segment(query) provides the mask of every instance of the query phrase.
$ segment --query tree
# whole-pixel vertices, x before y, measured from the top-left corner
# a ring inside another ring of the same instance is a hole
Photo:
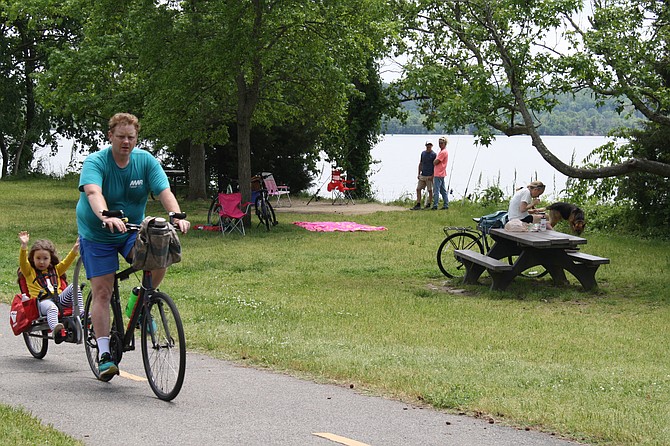
[[[48,1],[35,0],[30,2],[9,0],[0,3],[0,95],[0,153],[2,157],[1,173],[4,178],[11,170],[13,174],[29,171],[36,145],[50,146],[53,152],[57,151],[57,142],[54,131],[62,128],[65,121],[57,119],[40,105],[36,96],[36,75],[49,68],[47,55],[53,50],[67,45],[69,41],[76,38],[78,26],[76,19],[59,14],[59,10]]]
[[[368,178],[368,172],[372,160],[371,151],[378,140],[378,136],[380,132],[382,116],[391,109],[391,104],[385,96],[377,64],[370,58],[367,63],[367,72],[365,81],[355,80],[353,83],[357,89],[352,94],[348,102],[346,121],[340,132],[333,135],[325,145],[328,157],[347,173],[348,178],[355,178],[356,190],[352,193],[357,197],[371,198],[372,194]]]
[[[636,171],[670,177],[670,164],[632,152],[620,162],[601,166],[579,168],[562,162],[545,145],[537,129],[543,124],[537,118],[539,113],[553,111],[559,93],[576,92],[589,88],[600,97],[613,97],[620,101],[622,112],[628,102],[648,119],[668,126],[669,89],[662,81],[668,67],[668,3],[618,0],[604,2],[596,1],[590,29],[581,29],[576,17],[583,3],[575,0],[519,2],[514,0],[462,0],[451,2],[429,0],[419,2],[396,2],[405,15],[407,48],[410,58],[405,78],[396,85],[399,93],[422,101],[422,109],[428,116],[428,124],[441,123],[451,132],[472,124],[476,135],[483,144],[488,144],[495,135],[530,135],[534,146],[547,162],[567,176],[579,178],[597,178],[624,175]],[[567,42],[572,46],[563,50],[559,45],[551,43],[551,36],[558,36],[556,42]]]
[[[319,135],[339,130],[343,123],[347,102],[354,88],[349,79],[366,80],[365,64],[368,59],[380,56],[388,30],[382,0],[322,2],[248,0],[168,1],[157,3],[142,0],[110,1],[74,0],[87,15],[83,32],[86,38],[71,48],[54,54],[59,66],[44,76],[44,92],[52,107],[66,102],[65,111],[76,117],[77,122],[103,122],[98,115],[123,110],[133,111],[144,120],[143,135],[157,147],[175,147],[181,143],[195,150],[190,159],[200,159],[207,147],[222,146],[228,142],[230,124],[236,125],[239,184],[246,199],[250,197],[251,157],[251,129],[309,122],[310,131],[317,129]],[[84,71],[82,60],[97,71],[93,76]],[[191,168],[188,176],[193,180],[195,173]]]
[[[223,68],[223,82],[232,82],[227,90],[235,90],[238,176],[244,198],[250,197],[251,157],[251,132],[254,125],[266,126],[297,121],[318,123],[324,133],[341,128],[348,100],[353,90],[350,79],[357,78],[367,83],[366,61],[381,54],[384,39],[387,34],[385,12],[380,0],[325,2],[305,2],[297,0],[274,2],[260,0],[236,1],[218,1],[218,9],[225,5],[224,13],[210,15],[217,25],[213,29],[221,30],[220,40],[229,64]]]

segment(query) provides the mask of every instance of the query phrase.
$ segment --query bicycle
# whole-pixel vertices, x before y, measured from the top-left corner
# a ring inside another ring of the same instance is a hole
[[[473,221],[477,223],[476,228],[468,227],[456,227],[448,226],[443,228],[446,237],[441,243],[437,251],[437,262],[440,270],[447,278],[462,278],[465,273],[465,265],[454,257],[454,250],[468,249],[485,255],[493,245],[489,233],[490,229],[503,227],[507,215],[507,211],[499,211],[495,213],[480,217],[474,217]],[[521,275],[528,278],[537,278],[542,277],[548,273],[542,266],[536,266],[524,271]],[[510,265],[514,263],[515,257],[510,256],[507,260]]]
[[[258,182],[259,186],[258,193],[254,201],[255,212],[259,219],[259,224],[257,226],[264,225],[268,231],[274,226],[278,224],[274,210],[268,198],[268,190],[265,184],[264,179],[269,177],[271,174],[264,175],[263,173],[260,173],[252,178],[252,182]]]
[[[186,347],[184,330],[177,307],[170,296],[153,287],[151,271],[142,271],[141,283],[137,299],[128,322],[124,328],[123,313],[120,297],[119,283],[140,272],[131,266],[115,274],[111,301],[110,352],[115,363],[119,364],[124,353],[135,349],[135,329],[139,328],[141,332],[141,346],[144,370],[151,389],[160,400],[169,401],[175,398],[180,391],[185,377],[186,357]],[[101,379],[98,368],[99,358],[97,340],[90,316],[92,303],[92,294],[89,290],[85,303],[83,322],[83,339],[89,365],[97,379]],[[75,267],[73,280],[75,288],[86,278],[81,256]],[[123,218],[123,211],[103,211],[104,216]],[[164,218],[155,218],[155,228],[165,227],[168,223]],[[175,218],[182,219],[187,218],[185,213],[170,213],[170,225]],[[126,223],[127,230],[137,232],[141,225]],[[113,376],[104,381],[112,380]]]
[[[270,175],[259,174],[251,178],[252,183],[259,182],[258,190],[254,202],[255,213],[259,219],[259,225],[264,225],[268,231],[274,226],[278,224],[275,212],[268,198],[268,191],[264,183],[263,179]],[[207,224],[211,226],[218,226],[220,222],[220,205],[217,193],[213,198],[210,204],[208,212]],[[226,193],[231,193],[236,190],[240,187],[233,187],[233,183],[236,183],[236,180],[231,180],[226,189]]]

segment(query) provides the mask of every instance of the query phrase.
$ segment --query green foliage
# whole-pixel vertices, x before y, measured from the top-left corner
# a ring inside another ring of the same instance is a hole
[[[382,115],[389,110],[390,105],[383,93],[381,80],[378,71],[378,65],[370,58],[367,63],[367,69],[366,76],[354,82],[356,89],[351,95],[348,106],[348,112],[344,125],[338,133],[324,139],[324,147],[328,158],[332,160],[334,165],[343,169],[349,179],[355,179],[356,190],[351,194],[357,198],[372,198],[368,177],[368,173],[372,159],[370,153],[377,142],[380,129]]]
[[[596,180],[569,180],[567,188],[571,200],[593,208],[589,215],[589,225],[600,230],[609,230],[616,227],[629,232],[650,236],[667,236],[670,225],[670,185],[666,178],[640,172],[633,172],[625,176],[604,178]],[[643,129],[636,130],[629,133],[632,139],[630,144],[619,144],[611,143],[594,151],[587,159],[587,166],[609,162],[619,162],[630,157],[641,157],[662,162],[670,162],[670,153],[665,146],[670,135],[670,128],[648,123]]]
[[[79,25],[75,17],[61,15],[61,9],[50,1],[40,0],[30,2],[11,0],[0,2],[0,95],[0,154],[2,161],[1,175],[24,173],[29,171],[37,145],[50,147],[53,153],[58,150],[55,134],[63,131],[63,127],[68,121],[66,117],[60,117],[41,105],[38,97],[36,77],[50,67],[49,55],[77,39]]]
[[[287,1],[281,3],[219,0],[208,2],[148,2],[131,0],[122,4],[73,0],[80,9],[83,39],[76,44],[52,54],[53,68],[42,75],[42,95],[48,108],[73,118],[73,128],[99,131],[112,113],[129,110],[139,116],[143,124],[142,138],[158,149],[178,150],[181,163],[191,154],[182,147],[213,147],[225,147],[233,136],[237,171],[232,176],[240,179],[244,193],[257,155],[253,151],[269,138],[251,139],[251,133],[265,135],[280,128],[284,133],[305,127],[309,142],[297,147],[283,146],[295,166],[307,154],[302,170],[311,171],[314,146],[320,136],[343,132],[348,103],[359,98],[351,79],[364,85],[376,80],[368,75],[368,63],[382,56],[391,27],[387,26],[390,19],[382,0],[340,1],[335,3]],[[374,133],[377,128],[373,122],[361,122],[347,129],[359,134]],[[296,186],[301,187],[305,182],[295,168],[287,175],[297,179]],[[265,170],[282,167],[279,162],[257,168]],[[363,176],[366,165],[355,169]],[[210,168],[220,160],[207,160]],[[226,165],[231,156],[226,154]]]
[[[488,186],[483,192],[483,194],[479,200],[483,206],[487,206],[503,203],[504,193],[498,186]]]

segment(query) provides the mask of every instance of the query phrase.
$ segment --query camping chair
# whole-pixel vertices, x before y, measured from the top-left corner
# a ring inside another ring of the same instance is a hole
[[[343,177],[341,170],[337,169],[333,169],[331,173],[331,180],[327,187],[328,191],[332,193],[333,200],[332,205],[341,200],[345,204],[351,203],[353,205],[355,203],[351,194],[351,191],[356,190],[355,184],[355,180],[348,180]]]
[[[291,207],[290,191],[288,186],[284,185],[277,185],[272,173],[267,172],[263,172],[262,175],[264,182],[266,188],[268,192],[268,196],[274,197],[275,196],[277,197],[276,206],[279,207],[281,197],[285,195],[288,200],[288,207]]]
[[[241,203],[242,197],[241,193],[237,192],[235,193],[219,193],[218,196],[219,205],[218,209],[220,218],[219,223],[223,235],[232,232],[236,230],[245,236],[245,231],[243,219],[248,213],[252,202]]]

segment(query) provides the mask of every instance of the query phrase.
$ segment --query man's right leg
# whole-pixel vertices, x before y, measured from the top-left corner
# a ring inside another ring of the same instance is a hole
[[[412,210],[416,210],[421,209],[421,202],[422,190],[423,188],[419,186],[418,185],[416,190],[417,200],[415,205],[412,209]]]
[[[99,370],[101,378],[110,376],[118,373],[118,367],[113,361],[110,352],[109,342],[110,324],[110,304],[114,279],[114,273],[91,278],[90,283],[93,299],[91,313],[91,321],[95,331],[99,352]]]

